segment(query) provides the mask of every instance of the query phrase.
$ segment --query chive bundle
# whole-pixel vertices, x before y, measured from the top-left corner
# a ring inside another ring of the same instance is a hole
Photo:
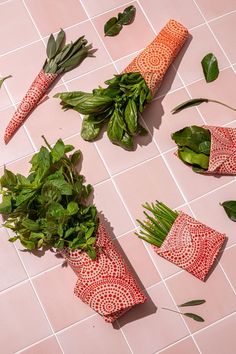
[[[141,205],[152,214],[151,215],[144,211],[144,215],[145,215],[147,219],[143,221],[137,220],[137,221],[141,228],[140,232],[135,234],[140,238],[158,247],[161,246],[170,230],[178,215],[178,213],[174,211],[169,208],[163,203],[156,201],[156,203],[150,203],[152,204],[146,203]]]

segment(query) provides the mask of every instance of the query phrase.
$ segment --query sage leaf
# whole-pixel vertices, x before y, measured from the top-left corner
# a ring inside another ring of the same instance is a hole
[[[224,209],[227,215],[232,221],[236,222],[236,201],[232,200],[228,200],[230,201],[226,201],[219,205],[223,206]]]
[[[56,42],[54,37],[53,34],[51,34],[48,41],[46,50],[47,56],[49,60],[53,58],[55,56],[56,52]]]
[[[200,105],[200,104],[205,102],[205,103],[209,102],[209,100],[205,98],[194,98],[196,99],[191,99],[184,102],[172,109],[171,112],[173,114],[179,113],[181,111],[187,108]]]
[[[122,24],[118,22],[117,18],[115,17],[113,17],[107,21],[104,27],[104,30],[105,36],[115,36],[119,34],[122,28]]]
[[[204,322],[205,320],[200,316],[196,314],[192,313],[183,313],[181,314],[192,319],[198,322]]]
[[[8,76],[1,78],[0,79],[0,88],[1,88],[5,80],[12,77],[12,75],[8,75]]]
[[[121,25],[127,25],[132,24],[135,18],[136,12],[136,8],[132,5],[124,9],[123,13],[119,13],[118,16],[118,20]]]
[[[56,51],[57,55],[59,51],[60,52],[64,44],[65,40],[65,33],[63,29],[61,29],[57,36],[56,41]]]
[[[208,82],[208,83],[213,81],[216,80],[219,74],[218,62],[217,59],[213,53],[209,53],[202,59],[201,63],[203,70],[206,82]]]
[[[197,306],[205,303],[207,301],[203,299],[200,300],[192,300],[187,302],[177,306],[180,307],[184,307],[193,306]]]

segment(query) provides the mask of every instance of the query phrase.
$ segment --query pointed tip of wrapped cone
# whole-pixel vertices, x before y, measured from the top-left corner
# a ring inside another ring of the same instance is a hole
[[[11,137],[8,133],[6,129],[4,136],[4,143],[7,145],[11,139]]]

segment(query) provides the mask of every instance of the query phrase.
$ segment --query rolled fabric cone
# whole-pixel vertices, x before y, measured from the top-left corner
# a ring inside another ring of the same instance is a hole
[[[62,254],[78,277],[74,292],[83,302],[87,304],[104,318],[106,322],[111,323],[134,306],[145,302],[146,298],[141,291],[129,268],[120,254],[113,244],[103,225],[99,223],[96,245],[98,248],[96,260],[91,260],[87,254],[80,250],[72,251],[68,249],[63,250]]]
[[[183,25],[172,19],[171,18],[168,22],[156,37],[138,56],[134,58],[132,62],[127,66],[123,73],[138,72],[142,75],[146,82],[153,95],[154,95],[157,90],[160,86],[166,72],[173,61],[184,44],[188,36],[188,30]]]
[[[210,126],[204,125],[203,128],[208,129],[211,134],[211,144],[208,170],[205,172],[210,174],[225,175],[236,175],[236,128],[220,127]]]
[[[153,246],[156,253],[167,260],[187,271],[199,279],[203,281],[205,280],[212,267],[217,256],[226,239],[226,235],[218,232],[211,228],[201,223],[183,212],[180,212],[167,236],[161,246],[162,247]]]
[[[43,68],[36,77],[26,94],[17,108],[5,131],[4,140],[6,145],[12,137],[19,128],[24,122],[27,117],[31,112],[39,103],[49,88],[58,76],[58,74],[45,73]]]

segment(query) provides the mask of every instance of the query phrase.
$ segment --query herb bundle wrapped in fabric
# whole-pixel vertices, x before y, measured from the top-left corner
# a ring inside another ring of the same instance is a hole
[[[147,203],[142,206],[150,212],[144,212],[147,220],[141,221],[137,220],[142,230],[136,236],[152,244],[156,253],[166,259],[192,274],[200,280],[204,281],[212,267],[217,255],[225,241],[226,236],[199,222],[183,212],[175,212],[162,203],[158,202],[150,204]]]
[[[30,251],[53,249],[62,254],[78,276],[78,281],[75,287],[75,294],[83,301],[104,317],[107,322],[113,321],[136,304],[143,303],[146,299],[122,257],[116,249],[98,218],[95,205],[87,205],[86,202],[92,189],[92,185],[85,185],[82,176],[76,171],[76,166],[80,158],[80,150],[76,151],[69,157],[65,154],[74,150],[73,145],[65,145],[60,138],[53,148],[45,141],[47,147],[42,147],[33,157],[31,161],[32,169],[27,177],[12,172],[6,169],[0,180],[2,199],[0,206],[0,212],[4,217],[5,221],[4,226],[12,230],[16,234],[8,240],[14,242],[19,240],[23,247]]]
[[[84,115],[81,135],[84,140],[92,141],[97,138],[103,126],[107,126],[107,134],[111,142],[128,150],[133,150],[133,136],[145,134],[146,130],[139,124],[139,113],[142,113],[147,103],[150,102],[153,96],[159,87],[167,70],[187,39],[188,33],[186,28],[174,20],[170,20],[157,36],[128,66],[121,75],[116,75],[111,79],[104,82],[109,87],[95,89],[90,93],[80,91],[59,93],[55,96],[61,98],[61,104],[63,109],[73,109]]]
[[[178,146],[178,157],[185,163],[192,166],[192,168],[195,172],[219,175],[236,175],[236,129],[234,128],[208,126],[207,125],[200,127],[196,126],[186,127],[172,134],[172,138]]]
[[[7,144],[15,133],[23,123],[32,110],[41,102],[48,89],[59,75],[69,71],[81,64],[86,57],[91,57],[95,51],[91,49],[92,45],[91,44],[87,45],[87,41],[83,36],[79,38],[73,43],[65,44],[65,32],[61,29],[57,36],[56,41],[52,33],[50,36],[47,45],[47,58],[42,69],[36,77],[18,107],[7,127],[5,132],[4,139],[5,143]]]

